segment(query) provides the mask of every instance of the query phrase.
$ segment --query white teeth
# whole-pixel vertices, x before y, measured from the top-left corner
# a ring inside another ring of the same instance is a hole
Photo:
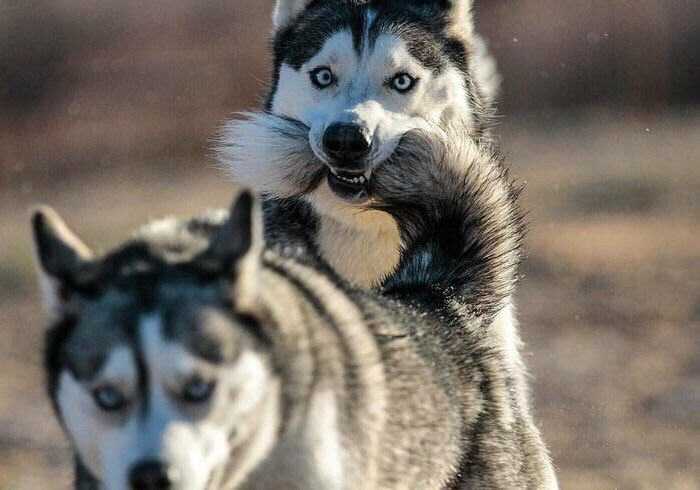
[[[348,183],[357,184],[364,184],[368,182],[371,176],[372,172],[371,170],[367,171],[362,175],[355,177],[348,177],[340,175],[337,170],[332,167],[329,167],[331,172],[334,176],[340,180]]]

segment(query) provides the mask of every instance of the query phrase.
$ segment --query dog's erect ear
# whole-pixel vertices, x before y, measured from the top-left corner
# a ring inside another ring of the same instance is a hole
[[[60,217],[53,209],[46,207],[40,207],[34,213],[32,219],[33,237],[35,244],[44,304],[48,313],[53,317],[59,317],[74,293],[73,289],[79,281],[79,275],[91,261],[93,253],[66,225]]]
[[[221,226],[214,236],[207,250],[199,257],[203,264],[219,269],[228,268],[235,274],[235,281],[233,295],[237,311],[250,313],[253,308],[257,294],[257,286],[263,243],[263,230],[261,205],[251,191],[243,190],[235,199],[228,218]]]
[[[251,191],[243,190],[233,201],[228,218],[215,233],[208,248],[205,252],[203,258],[215,260],[217,268],[226,267],[229,263],[232,267],[241,259],[251,253],[259,252],[261,245],[261,212],[258,204]]]
[[[273,13],[273,22],[274,30],[277,31],[285,27],[297,17],[314,0],[277,0]]]
[[[414,2],[425,10],[428,14],[433,15],[436,13],[444,15],[448,22],[448,27],[450,34],[456,37],[466,39],[472,35],[473,29],[472,0],[414,0]]]

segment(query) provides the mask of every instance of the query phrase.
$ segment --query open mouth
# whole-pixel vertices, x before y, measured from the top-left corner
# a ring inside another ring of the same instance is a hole
[[[360,201],[368,198],[369,194],[372,171],[370,170],[363,172],[356,172],[340,171],[330,167],[327,178],[330,189],[339,197],[348,201]]]

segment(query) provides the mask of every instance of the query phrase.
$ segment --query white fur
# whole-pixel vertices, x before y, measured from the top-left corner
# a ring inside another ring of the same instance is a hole
[[[472,53],[473,61],[471,64],[477,84],[483,96],[488,103],[494,103],[499,94],[502,80],[498,70],[496,61],[489,53],[487,43],[480,35],[474,34],[472,37]]]
[[[354,208],[336,199],[325,180],[308,198],[318,211],[326,215],[320,222],[316,240],[321,255],[340,275],[355,285],[365,288],[377,287],[383,278],[392,272],[399,263],[401,239],[395,220],[385,213],[377,211],[369,211],[358,207]]]
[[[242,487],[246,490],[262,490],[282,488],[297,490],[337,490],[348,489],[343,464],[345,454],[342,451],[341,433],[338,424],[338,402],[335,392],[331,389],[316,388],[309,398],[308,410],[299,410],[297,406],[291,411],[286,430],[275,449],[270,455],[264,465],[256,471],[255,476]]]
[[[301,13],[311,2],[311,0],[277,0],[273,13],[273,24],[276,30],[284,27]]]
[[[453,36],[469,39],[473,32],[472,0],[452,0],[452,8],[449,13],[450,27],[451,32]]]
[[[91,393],[92,389],[106,383],[120,388],[129,398],[136,392],[137,376],[136,362],[130,349],[124,346],[115,349],[110,355],[101,371],[89,385],[82,384],[67,371],[61,374],[57,392],[57,400],[66,427],[85,464],[94,474],[103,475],[107,469],[104,454],[105,441],[111,441],[113,435],[117,433],[118,429],[114,421],[97,407]]]
[[[509,303],[506,307],[504,307],[494,320],[491,327],[497,337],[500,341],[500,346],[506,361],[512,366],[516,366],[520,368],[521,361],[520,354],[520,341],[517,324],[515,318],[513,305]]]
[[[293,165],[289,160],[290,154],[308,158],[308,146],[298,139],[280,137],[278,131],[289,132],[299,131],[289,121],[263,113],[242,113],[243,120],[229,121],[223,129],[222,141],[218,151],[223,169],[239,183],[253,188],[259,192],[279,197],[285,197],[288,193],[287,181]]]
[[[367,455],[378,449],[379,439],[387,412],[383,365],[380,361],[380,354],[373,336],[365,329],[341,328],[336,332],[340,337],[340,343],[348,349],[348,358],[364,360],[363,369],[356,372],[354,389],[359,391],[356,395],[365,402],[354,407],[352,415],[358,423],[358,433],[348,434],[339,414],[348,409],[334,388],[346,381],[336,378],[340,373],[322,368],[315,372],[317,377],[306,406],[291,406],[285,432],[263,467],[257,472],[253,484],[245,490],[260,490],[274,488],[321,490],[335,490],[361,488],[356,482],[373,482],[378,470],[376,460],[367,461]],[[364,320],[358,308],[329,278],[315,273],[305,265],[286,262],[285,268],[291,277],[304,278],[305,285],[321,303],[334,305],[328,312],[331,324],[341,326],[360,325]],[[356,444],[347,442],[362,441],[363,450]]]
[[[330,490],[335,489],[339,490],[343,488],[343,473],[341,440],[338,423],[338,413],[336,394],[332,389],[316,391],[311,397],[308,418],[309,423],[305,433],[306,439],[305,443],[310,450],[314,467],[317,468],[317,476],[321,488]]]

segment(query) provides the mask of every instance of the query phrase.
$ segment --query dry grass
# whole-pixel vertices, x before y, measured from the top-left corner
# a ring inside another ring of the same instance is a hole
[[[700,192],[699,142],[700,118],[680,117],[666,120],[613,122],[599,117],[574,123],[510,120],[503,126],[503,140],[519,179],[527,180],[526,206],[532,209],[527,261],[518,298],[527,360],[533,375],[533,399],[564,488],[699,488],[700,364],[698,353],[700,334]],[[40,364],[41,314],[34,284],[26,221],[28,205],[40,200],[57,206],[88,241],[106,247],[143,220],[165,214],[187,214],[209,206],[226,205],[233,187],[202,162],[179,162],[173,171],[154,170],[143,162],[133,162],[50,184],[8,180],[2,190],[0,218],[0,377],[0,489],[70,488],[70,467],[64,444],[43,392]]]

